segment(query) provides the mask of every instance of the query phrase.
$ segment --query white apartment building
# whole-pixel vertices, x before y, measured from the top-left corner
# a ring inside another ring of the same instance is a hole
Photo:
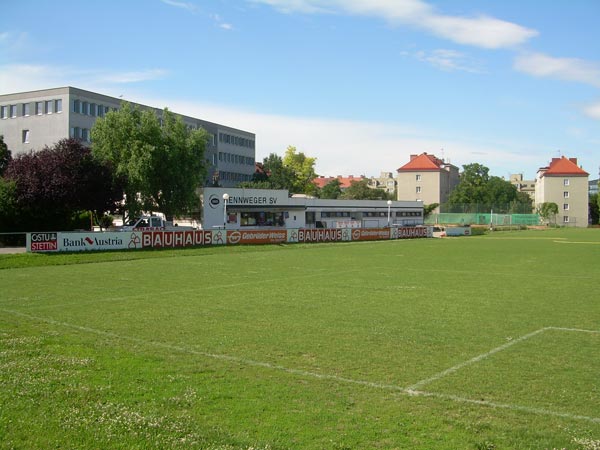
[[[85,144],[90,144],[90,131],[96,121],[106,115],[109,111],[119,109],[122,99],[108,96],[72,87],[56,88],[34,91],[0,95],[0,135],[4,135],[4,141],[13,155],[50,146],[63,139],[71,137],[79,139]],[[208,173],[205,186],[217,181],[224,187],[232,187],[243,181],[250,181],[255,169],[255,134],[223,125],[178,114],[189,128],[204,128],[211,136],[205,151]],[[160,116],[162,109],[129,102],[141,108],[154,110]]]
[[[589,174],[577,165],[577,158],[568,158],[564,157],[558,158],[553,158],[548,166],[539,169],[536,176],[535,199],[536,208],[543,203],[553,202],[558,205],[559,212],[557,218],[557,223],[567,226],[582,227],[588,227],[588,180]]]

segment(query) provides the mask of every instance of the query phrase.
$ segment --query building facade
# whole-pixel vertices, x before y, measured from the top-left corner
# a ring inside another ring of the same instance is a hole
[[[381,172],[379,177],[373,177],[369,178],[369,187],[373,189],[380,189],[384,190],[387,194],[394,194],[396,189],[397,182],[394,177],[392,172]]]
[[[543,203],[555,203],[558,207],[557,223],[565,226],[588,227],[589,210],[588,199],[588,180],[589,174],[577,165],[577,158],[568,158],[564,157],[558,158],[553,158],[548,166],[539,169],[536,176],[535,203],[537,208]]]
[[[32,150],[38,150],[69,137],[76,138],[89,145],[91,141],[91,130],[96,120],[103,117],[110,111],[119,109],[123,99],[112,97],[72,87],[61,87],[52,89],[0,95],[0,132],[13,156]],[[255,134],[245,131],[187,116],[177,114],[187,126],[194,129],[201,128],[207,131],[210,137],[205,154],[208,172],[206,185],[216,182],[225,187],[235,186],[240,182],[250,180],[255,170]],[[155,111],[160,116],[163,110],[131,102],[134,106]]]
[[[442,204],[447,201],[451,191],[459,184],[459,172],[457,167],[438,158],[434,155],[423,153],[419,155],[411,155],[409,162],[398,169],[397,184],[397,199],[413,199],[421,201],[426,205],[435,203]],[[439,207],[434,210],[434,212],[439,212]]]
[[[535,194],[536,180],[527,180],[523,179],[523,174],[510,174],[510,183],[515,186],[518,192],[523,192],[527,194],[531,198],[532,202],[535,202]]]
[[[321,189],[332,181],[337,179],[340,184],[340,189],[343,191],[350,187],[352,183],[362,181],[366,179],[363,175],[355,177],[354,175],[350,175],[346,177],[339,175],[336,177],[332,177],[320,176],[314,179],[313,182],[317,187]]]
[[[414,226],[423,224],[423,203],[419,201],[351,200],[331,200],[302,197],[290,197],[287,190],[279,190],[220,188],[205,187],[202,193],[203,216],[202,221],[204,229],[223,227],[230,229],[293,228],[374,228],[390,226]]]

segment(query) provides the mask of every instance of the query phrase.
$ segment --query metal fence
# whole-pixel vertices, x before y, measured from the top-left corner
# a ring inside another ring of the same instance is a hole
[[[11,247],[25,247],[26,243],[26,232],[2,232],[0,235],[0,248]]]
[[[492,225],[496,226],[507,225],[519,225],[532,226],[540,224],[540,219],[538,214],[506,214],[487,212],[489,213],[448,213],[430,214],[425,220],[425,224],[446,224],[469,225]]]

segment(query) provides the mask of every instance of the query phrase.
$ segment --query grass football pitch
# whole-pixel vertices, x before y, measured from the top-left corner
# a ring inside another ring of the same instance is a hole
[[[600,440],[600,229],[503,232],[474,237],[302,245],[292,245],[59,255],[0,255],[0,448],[68,448],[339,449],[598,449]]]

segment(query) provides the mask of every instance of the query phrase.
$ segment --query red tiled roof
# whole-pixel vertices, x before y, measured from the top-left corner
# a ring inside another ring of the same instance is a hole
[[[589,174],[582,169],[577,165],[577,158],[567,158],[563,156],[560,158],[552,158],[552,160],[546,171],[544,172],[542,176],[554,175],[559,176],[589,176]]]
[[[356,177],[351,175],[348,177],[344,177],[340,176],[334,177],[327,177],[321,176],[314,179],[313,178],[313,182],[317,187],[322,188],[334,179],[338,179],[340,183],[340,188],[343,189],[350,187],[351,183],[366,179],[363,175]]]
[[[432,155],[425,153],[423,153],[419,155],[411,155],[411,159],[408,163],[396,170],[401,171],[435,171],[442,170],[441,166],[445,163],[434,155]]]

